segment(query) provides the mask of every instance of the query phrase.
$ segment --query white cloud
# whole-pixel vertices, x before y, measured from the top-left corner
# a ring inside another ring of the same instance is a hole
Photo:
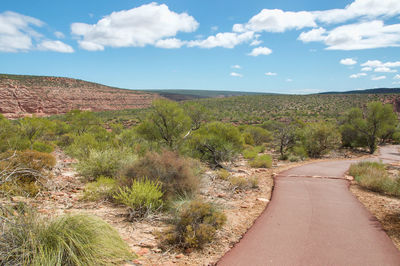
[[[347,65],[348,65],[348,66],[357,64],[357,61],[351,58],[348,58],[340,60],[340,64]]]
[[[185,43],[185,42],[175,38],[168,38],[170,39],[158,40],[155,44],[155,46],[161,48],[170,49],[174,49],[181,48]]]
[[[323,35],[326,33],[326,29],[325,29],[321,27],[319,28],[313,29],[307,32],[302,32],[297,39],[307,43],[308,42],[315,42],[324,41],[326,38],[327,37]]]
[[[243,68],[239,65],[232,65],[231,68],[236,69],[240,69]]]
[[[293,82],[293,79],[289,78],[285,80],[287,81],[285,82]]]
[[[306,11],[296,12],[287,12],[282,10],[276,9],[263,9],[261,12],[254,16],[245,24],[235,24],[233,27],[233,31],[238,32],[252,31],[259,32],[265,31],[268,32],[283,32],[287,30],[296,29],[301,29],[307,27],[315,27],[317,26],[311,13]]]
[[[400,79],[400,74],[396,74],[398,75],[395,75],[393,79]]]
[[[264,74],[267,76],[275,76],[278,74],[273,72],[272,72],[268,72]]]
[[[212,26],[211,29],[212,31],[216,31],[220,28],[217,26]]]
[[[65,38],[65,36],[62,32],[56,31],[55,33],[54,31],[54,36],[55,34],[56,38],[61,39]]]
[[[370,67],[366,66],[368,67],[364,67],[360,70],[363,71],[372,71],[373,70],[372,67]]]
[[[243,75],[239,73],[233,72],[232,73],[231,71],[230,76],[237,77],[241,77],[239,78],[243,77]]]
[[[47,51],[51,51],[63,53],[73,53],[74,51],[74,49],[70,46],[58,40],[54,41],[52,41],[46,40],[48,41],[43,41],[36,47],[40,50]]]
[[[386,76],[375,76],[371,78],[371,80],[376,81],[386,79]]]
[[[375,70],[375,72],[388,73],[392,73],[397,72],[397,70],[391,69],[385,66],[383,66],[375,68],[374,72]]]
[[[272,52],[272,50],[267,47],[256,47],[258,48],[254,48],[248,55],[252,56],[267,55],[271,54]]]
[[[201,40],[189,41],[187,45],[189,47],[212,48],[218,47],[229,48],[233,48],[238,45],[243,43],[248,42],[254,39],[254,32],[236,33],[227,32],[223,33],[219,33],[214,36],[210,36],[206,39],[205,40]]]
[[[7,11],[0,14],[0,52],[18,52],[31,50],[34,46],[32,40],[34,38],[39,38],[42,36],[32,28],[31,26],[41,27],[45,24],[41,21],[32,17],[22,15],[14,12]]]
[[[324,11],[320,11],[312,12],[316,20],[326,23],[340,23],[349,20],[362,17],[372,19],[370,18],[385,17],[393,17],[400,14],[400,1],[396,0],[355,0],[354,2],[347,6],[343,9],[333,9]]]
[[[355,79],[358,78],[365,76],[367,76],[367,74],[366,73],[356,73],[358,74],[353,74],[348,77]]]
[[[250,46],[257,46],[261,44],[263,42],[261,40],[255,39],[257,40],[253,40],[250,44]]]
[[[165,42],[161,41],[175,36],[180,32],[194,32],[198,27],[199,23],[191,16],[186,13],[179,14],[169,10],[168,6],[164,4],[150,3],[133,9],[114,12],[104,17],[95,24],[75,23],[71,24],[71,33],[82,38],[78,41],[81,48],[92,51],[99,50],[104,50],[104,47],[142,47],[148,45],[156,45],[159,40],[159,45],[166,46],[173,44],[177,45],[178,42],[169,40]]]
[[[328,47],[325,49],[332,50],[356,50],[377,48],[392,47],[400,46],[400,24],[384,25],[383,21],[377,20],[340,26],[329,31],[318,30],[309,30],[311,31],[301,33],[298,39],[304,42],[312,42],[310,41],[324,42]]]

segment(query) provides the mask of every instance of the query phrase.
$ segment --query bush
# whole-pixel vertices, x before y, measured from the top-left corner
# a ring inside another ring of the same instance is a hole
[[[306,150],[303,146],[299,145],[294,146],[291,150],[291,152],[290,154],[295,157],[297,157],[301,160],[303,160],[308,157],[307,151]]]
[[[250,166],[254,168],[268,168],[272,167],[272,159],[270,155],[260,155],[258,156],[249,162]]]
[[[193,161],[179,156],[177,153],[169,151],[164,151],[160,154],[153,152],[148,152],[145,156],[126,168],[123,173],[126,179],[122,180],[122,185],[130,186],[133,180],[139,180],[146,176],[149,180],[161,182],[164,198],[171,198],[177,195],[192,194],[197,190],[199,179],[194,172],[199,168]]]
[[[33,145],[33,150],[40,151],[38,152],[50,153],[54,151],[54,146],[46,143],[40,142],[35,142]]]
[[[193,132],[189,140],[189,146],[193,152],[193,156],[209,163],[213,166],[221,166],[221,162],[232,161],[243,148],[243,141],[239,131],[234,125],[217,122],[213,122],[205,125],[198,130]]]
[[[199,201],[193,201],[183,207],[178,216],[174,229],[166,234],[164,239],[168,244],[172,244],[182,248],[201,248],[206,244],[211,242],[214,238],[216,231],[221,228],[226,221],[226,216],[221,212],[216,210],[210,203],[206,203]]]
[[[255,159],[253,158],[257,157],[258,153],[254,148],[248,148],[244,150],[243,153],[243,157],[246,159]]]
[[[161,207],[163,203],[162,199],[163,193],[161,190],[161,185],[159,182],[146,179],[141,180],[134,180],[131,187],[120,188],[118,192],[114,195],[114,199],[118,202],[130,208],[130,220],[134,220],[136,218],[142,218],[152,212],[157,210]]]
[[[117,190],[118,186],[115,179],[105,177],[101,176],[94,182],[89,183],[85,185],[84,193],[82,199],[90,201],[107,200],[113,199],[113,195]]]
[[[331,150],[339,146],[340,142],[340,135],[338,131],[334,125],[323,122],[319,123],[313,123],[309,124],[302,130],[301,135],[302,144],[307,152],[308,156],[314,158],[318,158],[327,153]]]
[[[27,151],[8,152],[0,155],[0,191],[3,193],[7,193],[11,195],[30,196],[35,196],[43,187],[47,180],[52,175],[48,172],[55,166],[55,158],[50,154],[27,150]]]
[[[219,179],[226,180],[230,177],[230,175],[229,171],[228,171],[224,169],[221,169],[216,172],[217,174],[217,176]]]
[[[62,216],[52,220],[42,219],[25,210],[17,210],[3,211],[2,216],[6,216],[9,222],[5,222],[0,219],[0,223],[3,229],[0,233],[0,265],[112,265],[119,264],[133,257],[128,246],[121,238],[116,230],[99,218],[82,214],[70,216]]]
[[[134,161],[134,157],[133,155],[123,151],[115,149],[110,149],[106,150],[91,150],[86,158],[80,159],[76,167],[78,172],[89,180],[95,180],[101,176],[112,177],[116,177],[119,172],[127,165]]]
[[[349,174],[353,176],[360,186],[376,192],[382,193],[393,196],[400,197],[400,179],[396,178],[396,179],[390,178],[386,171],[384,164],[375,162],[360,162],[351,166],[349,170]]]
[[[263,128],[255,126],[250,126],[245,129],[245,134],[249,134],[255,145],[261,145],[265,143],[271,142],[273,139],[273,134],[269,131]],[[247,143],[248,144],[252,145],[253,144]]]
[[[229,179],[232,189],[237,190],[242,190],[253,189],[258,188],[258,179],[255,177],[245,178],[247,177],[234,176]]]

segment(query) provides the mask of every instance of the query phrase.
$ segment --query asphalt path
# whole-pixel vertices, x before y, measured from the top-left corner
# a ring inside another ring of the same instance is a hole
[[[349,182],[344,176],[351,164],[361,160],[339,160],[333,161],[312,163],[282,172],[275,177],[275,183],[271,201],[265,210],[239,242],[219,261],[217,265],[342,265],[400,265],[400,254],[377,220],[357,199],[349,190]],[[380,160],[386,163],[400,161],[399,146],[385,146],[380,149],[380,155],[366,160]]]

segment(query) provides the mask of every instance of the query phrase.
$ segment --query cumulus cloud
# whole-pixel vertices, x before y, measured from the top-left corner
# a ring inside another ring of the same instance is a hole
[[[70,53],[74,52],[72,47],[60,41],[46,40],[42,34],[37,31],[34,27],[39,28],[44,26],[44,23],[38,19],[9,11],[0,13],[0,52],[26,52],[32,50],[52,51],[64,53]],[[55,32],[56,37],[61,38],[61,32]]]
[[[63,53],[73,53],[74,51],[74,49],[70,46],[60,41],[52,41],[46,40],[48,41],[43,41],[39,44],[38,45],[38,49],[40,50],[47,51],[51,51]]]
[[[289,12],[277,9],[263,9],[261,12],[251,18],[247,23],[243,24],[235,24],[233,27],[233,31],[238,32],[252,31],[259,32],[265,31],[268,32],[283,32],[287,30],[296,29],[301,29],[307,27],[315,27],[317,26],[315,22],[314,17],[311,13],[306,11],[296,12]]]
[[[0,52],[18,52],[31,50],[34,47],[32,39],[41,37],[41,35],[31,27],[33,26],[37,27],[41,27],[45,24],[43,22],[35,18],[27,16],[21,15],[21,14],[9,11],[5,11],[7,12],[0,13]]]
[[[366,66],[368,67],[364,67],[360,70],[363,71],[372,71],[373,70],[372,67],[370,67]]]
[[[278,74],[273,72],[272,72],[268,72],[264,74],[267,76],[275,76]]]
[[[348,77],[355,79],[358,78],[365,76],[367,76],[367,74],[366,73],[356,73],[358,74],[353,74]]]
[[[176,38],[168,38],[170,39],[158,40],[155,44],[155,46],[161,48],[170,49],[174,49],[181,48],[185,43],[185,42],[180,40]]]
[[[386,79],[386,76],[373,76],[371,79],[371,80],[376,81]]]
[[[256,57],[256,56],[263,55],[268,55],[272,53],[272,50],[267,47],[256,47],[258,48],[254,48],[248,55]]]
[[[180,32],[194,32],[198,27],[199,23],[191,16],[186,13],[176,13],[172,11],[164,4],[150,3],[133,9],[114,12],[104,17],[95,24],[77,23],[71,24],[71,30],[72,34],[82,38],[78,41],[81,48],[92,51],[102,50],[106,47],[142,47],[148,45],[157,45],[164,48],[175,48],[181,44],[174,37]]]
[[[375,72],[388,73],[392,73],[397,72],[397,70],[391,69],[385,66],[381,66],[383,67],[379,67],[375,68],[374,72],[375,70]]]
[[[235,77],[241,77],[239,78],[243,77],[243,75],[239,73],[235,72],[231,72],[230,75],[230,76]]]
[[[289,78],[288,79],[287,77],[286,82],[293,82],[293,79]]]
[[[347,65],[348,65],[348,66],[357,64],[357,61],[351,58],[348,58],[340,60],[340,64]]]
[[[309,42],[313,41],[318,42],[323,42],[328,46],[327,50],[356,50],[377,48],[392,47],[400,46],[400,24],[388,25],[384,25],[384,22],[379,20],[370,21],[340,26],[329,31],[325,31],[321,30],[317,31],[315,29],[310,31],[301,33],[298,39],[304,42]]]
[[[65,36],[62,32],[56,31],[55,33],[54,31],[54,36],[55,34],[56,38],[61,39],[65,38]]]
[[[229,48],[231,49],[240,44],[247,42],[249,42],[254,39],[254,32],[236,33],[230,32],[226,32],[224,33],[219,33],[213,36],[209,36],[207,39],[190,41],[187,44],[188,47],[212,48],[218,47]]]
[[[232,65],[231,68],[236,69],[240,69],[243,68],[239,65]]]
[[[398,75],[395,75],[393,79],[400,79],[400,74],[396,74]]]

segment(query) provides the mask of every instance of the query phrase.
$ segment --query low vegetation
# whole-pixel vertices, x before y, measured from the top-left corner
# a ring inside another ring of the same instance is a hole
[[[353,176],[359,185],[363,187],[372,191],[386,194],[392,196],[400,197],[400,179],[396,178],[390,177],[385,169],[385,165],[381,163],[373,162],[359,162],[361,163],[354,164],[350,167],[349,174]]]
[[[207,203],[197,200],[196,200],[189,203],[181,209],[175,222],[173,229],[164,236],[164,241],[166,244],[173,245],[183,248],[201,248],[206,244],[211,242],[214,238],[216,231],[221,228],[226,221],[226,216],[209,203]]]
[[[49,220],[38,217],[31,211],[20,205],[16,208],[8,207],[2,207],[0,210],[0,224],[2,229],[0,232],[0,265],[113,265],[120,264],[126,260],[134,258],[127,245],[113,228],[105,222],[98,218],[81,214],[80,215],[62,216]]]

